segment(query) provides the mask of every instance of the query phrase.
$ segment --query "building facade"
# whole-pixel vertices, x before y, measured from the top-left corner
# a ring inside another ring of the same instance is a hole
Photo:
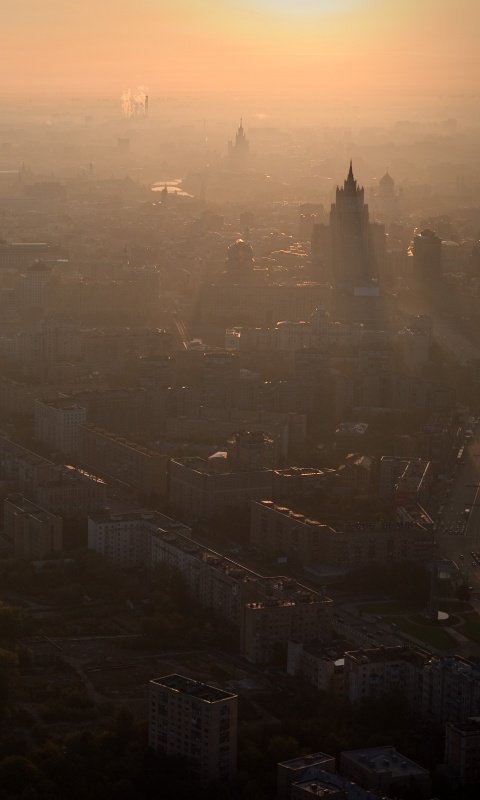
[[[169,756],[182,756],[193,762],[203,783],[215,780],[231,780],[236,773],[237,741],[237,696],[225,691],[177,674],[172,674],[167,676],[150,681],[149,738],[149,746],[156,751],[162,751]]]

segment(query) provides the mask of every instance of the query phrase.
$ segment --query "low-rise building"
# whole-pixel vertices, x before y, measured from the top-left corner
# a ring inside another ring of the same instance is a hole
[[[370,791],[383,793],[388,792],[391,796],[400,797],[410,796],[413,790],[417,796],[430,799],[431,785],[430,773],[425,769],[399,753],[392,747],[383,746],[342,752],[340,758],[340,771],[342,775],[355,782]]]
[[[291,795],[290,793],[291,785],[298,780],[302,779],[306,772],[312,768],[316,768],[331,773],[335,773],[335,758],[326,754],[321,752],[317,752],[278,763],[277,768],[277,800],[288,800]]]

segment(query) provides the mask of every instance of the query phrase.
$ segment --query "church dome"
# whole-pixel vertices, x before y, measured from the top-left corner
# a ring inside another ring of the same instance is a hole
[[[394,181],[390,174],[389,175],[388,170],[385,175],[380,179],[379,184],[382,186],[392,186],[394,185]]]

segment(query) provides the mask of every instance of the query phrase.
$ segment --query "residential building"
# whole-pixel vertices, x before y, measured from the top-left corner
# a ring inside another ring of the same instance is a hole
[[[151,564],[152,556],[152,537],[160,531],[167,532],[177,531],[188,537],[191,533],[190,529],[158,512],[143,510],[121,514],[113,514],[91,515],[88,520],[88,548],[106,557],[123,568],[134,568],[147,566]]]
[[[413,790],[417,795],[426,799],[431,797],[431,783],[430,772],[399,753],[393,747],[383,746],[342,752],[340,758],[340,771],[343,776],[359,784],[366,789],[375,792],[387,792],[391,795],[399,798],[411,796]]]
[[[335,694],[343,697],[345,684],[344,665],[344,645],[336,646],[334,642],[326,645],[322,642],[305,644],[297,641],[289,641],[287,653],[287,673],[293,676],[300,675],[318,690]]]
[[[78,434],[78,458],[87,468],[99,473],[107,478],[113,478],[143,494],[152,494],[165,495],[167,490],[168,458],[157,452],[129,441],[118,435],[96,427],[92,424],[81,425]]]
[[[35,403],[35,438],[49,446],[52,451],[65,454],[76,454],[78,450],[79,438],[79,427],[86,423],[86,409],[76,404],[70,397],[63,400],[51,401],[44,401],[37,399]]]
[[[345,653],[345,684],[347,696],[352,703],[358,703],[370,697],[379,697],[384,693],[396,688],[404,693],[407,704],[426,720],[436,725],[442,725],[449,721],[455,724],[466,722],[467,718],[480,715],[480,666],[459,656],[445,657],[431,654],[412,646],[374,648]]]
[[[304,516],[289,509],[275,504],[270,499],[251,502],[251,517],[250,540],[252,546],[259,555],[264,558],[274,558],[280,563],[290,560],[301,565],[308,564],[315,561],[326,561],[328,557],[328,526]]]
[[[62,518],[46,511],[20,495],[9,495],[4,502],[4,536],[7,543],[12,547],[14,556],[28,561],[48,559],[62,550],[62,542],[63,522]]]
[[[170,756],[181,756],[191,761],[196,766],[200,778],[205,784],[213,780],[229,780],[234,777],[236,770],[237,746],[237,695],[177,674],[173,674],[150,681],[149,736],[149,746]]]
[[[331,773],[335,773],[335,758],[326,754],[321,752],[317,752],[278,763],[277,768],[277,800],[287,800],[291,797],[290,790],[293,783],[302,778],[307,770],[313,767]]]
[[[267,435],[262,431],[245,431],[235,432],[227,442],[226,450],[229,467],[235,471],[243,470],[252,471],[263,469],[273,470],[277,465],[279,458],[279,443],[277,437]]]
[[[213,611],[239,630],[241,651],[251,663],[261,663],[273,660],[278,645],[284,646],[293,638],[307,642],[320,640],[328,642],[331,636],[333,603],[322,594],[311,590],[286,577],[264,577],[174,531],[164,532],[159,530],[152,539],[152,563],[160,561],[178,569],[183,575],[193,600]]]
[[[13,482],[16,491],[33,501],[37,501],[37,489],[40,484],[53,478],[55,466],[52,462],[5,438],[0,436],[0,479]]]
[[[374,461],[371,457],[357,453],[349,453],[343,464],[340,465],[337,471],[337,485],[347,490],[350,495],[367,494],[372,486],[373,467]]]
[[[252,499],[272,498],[272,470],[264,468],[252,470],[239,470],[229,469],[227,459],[212,458],[205,460],[198,457],[189,457],[180,459],[172,459],[170,463],[170,479],[169,500],[173,508],[186,517],[192,519],[209,519],[214,515],[236,507],[247,507]]]
[[[338,458],[342,460],[350,453],[363,453],[368,452],[368,424],[359,422],[341,422],[335,432],[335,451]]]
[[[445,763],[452,774],[456,782],[461,785],[467,785],[480,784],[480,716],[469,718],[463,722],[447,722],[445,740]]]
[[[105,481],[80,469],[67,465],[55,466],[50,476],[45,480],[41,479],[37,486],[36,501],[43,508],[61,516],[69,516],[86,515],[92,513],[97,513],[105,509],[107,504],[107,493]]]
[[[428,652],[407,645],[390,647],[368,647],[361,650],[344,652],[345,693],[350,702],[355,705],[372,698],[378,698],[394,689],[404,693],[410,706],[418,708],[422,697],[422,672],[429,659]]]
[[[273,500],[278,505],[284,505],[289,499],[307,497],[321,491],[332,484],[336,475],[335,470],[295,467],[290,467],[283,469],[274,471],[273,476]]]
[[[263,579],[256,584],[256,599],[245,604],[241,607],[241,651],[251,663],[272,662],[278,654],[278,648],[284,647],[294,636],[300,641],[308,643],[316,640],[329,641],[332,633],[332,602],[321,593],[315,592],[299,584],[291,578],[280,577]]]

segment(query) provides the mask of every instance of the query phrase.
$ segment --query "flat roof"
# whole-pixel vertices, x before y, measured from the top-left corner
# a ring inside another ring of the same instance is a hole
[[[280,766],[285,766],[293,769],[310,766],[323,762],[326,759],[331,760],[335,757],[321,752],[316,752],[285,761],[280,763]]]
[[[151,680],[150,683],[170,689],[196,698],[205,702],[212,703],[237,697],[236,695],[201,682],[176,674],[172,674],[164,677]]]
[[[367,748],[358,750],[344,751],[341,754],[341,758],[347,758],[365,769],[375,773],[379,773],[390,772],[392,776],[419,775],[429,776],[430,772],[401,754],[393,747],[385,746],[374,748]]]

